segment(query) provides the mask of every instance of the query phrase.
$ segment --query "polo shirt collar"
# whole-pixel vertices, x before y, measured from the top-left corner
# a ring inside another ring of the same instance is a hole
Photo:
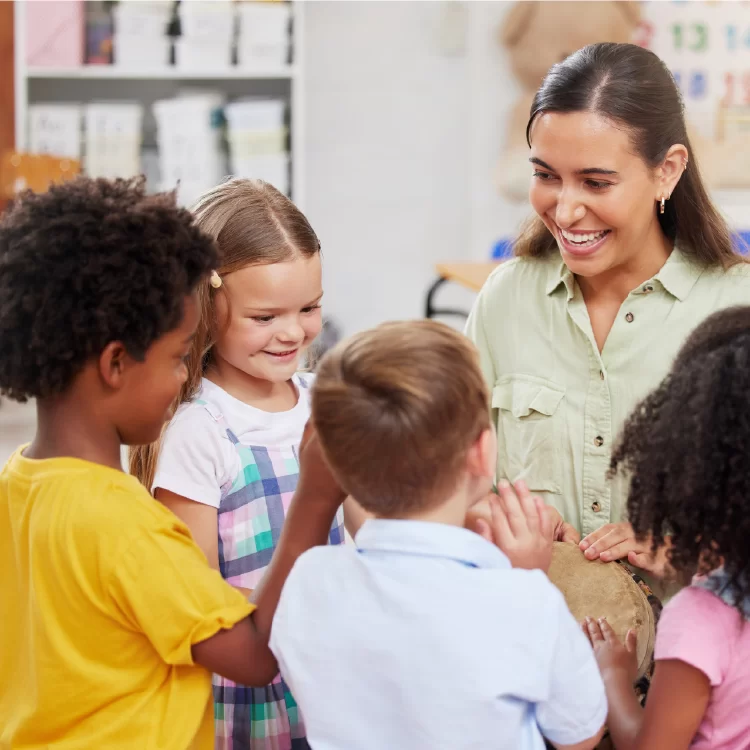
[[[475,533],[466,529],[440,523],[410,520],[372,519],[365,522],[356,535],[355,542],[359,551],[365,553],[369,551],[389,552],[418,557],[429,557],[447,559],[472,567],[510,569],[510,561],[496,546]]]

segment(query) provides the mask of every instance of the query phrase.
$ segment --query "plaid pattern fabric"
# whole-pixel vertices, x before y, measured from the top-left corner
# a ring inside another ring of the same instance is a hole
[[[223,488],[223,498],[218,509],[219,561],[222,576],[233,585],[253,589],[259,582],[278,542],[283,522],[299,478],[299,464],[296,446],[273,448],[242,445],[221,414],[216,414],[212,406],[204,403],[213,417],[226,431],[226,436],[239,455],[241,468],[230,488]],[[216,726],[216,750],[309,750],[297,705],[288,688],[279,675],[269,686],[261,688],[244,687],[214,674],[213,683]],[[340,509],[329,535],[329,544],[342,544],[345,540],[342,511]]]

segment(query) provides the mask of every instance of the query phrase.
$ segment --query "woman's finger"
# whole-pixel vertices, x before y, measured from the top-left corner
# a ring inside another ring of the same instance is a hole
[[[588,559],[595,559],[600,556],[606,551],[609,557],[604,559],[617,559],[610,556],[614,553],[613,548],[629,539],[634,539],[629,526],[616,526],[611,531],[588,548],[585,553]]]
[[[614,545],[608,549],[600,551],[600,558],[605,562],[622,559],[627,557],[631,551],[644,552],[643,545],[637,541],[634,537],[632,537]]]
[[[580,543],[580,548],[585,551],[587,549],[597,541],[605,536],[617,526],[614,524],[606,524],[585,537]]]
[[[577,529],[572,525],[567,522],[563,523],[559,537],[559,541],[570,543],[577,544],[581,541],[581,536]]]

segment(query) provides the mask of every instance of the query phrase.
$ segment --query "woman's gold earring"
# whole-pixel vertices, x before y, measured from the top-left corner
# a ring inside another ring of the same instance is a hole
[[[664,196],[662,196],[660,202],[660,214],[664,214],[665,212],[665,200]]]

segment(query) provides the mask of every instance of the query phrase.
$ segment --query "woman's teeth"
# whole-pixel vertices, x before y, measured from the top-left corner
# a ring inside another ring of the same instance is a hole
[[[579,233],[571,233],[564,230],[560,229],[561,234],[564,238],[564,239],[572,244],[581,245],[591,244],[599,240],[611,230],[604,230],[594,233],[587,233],[583,234]]]

